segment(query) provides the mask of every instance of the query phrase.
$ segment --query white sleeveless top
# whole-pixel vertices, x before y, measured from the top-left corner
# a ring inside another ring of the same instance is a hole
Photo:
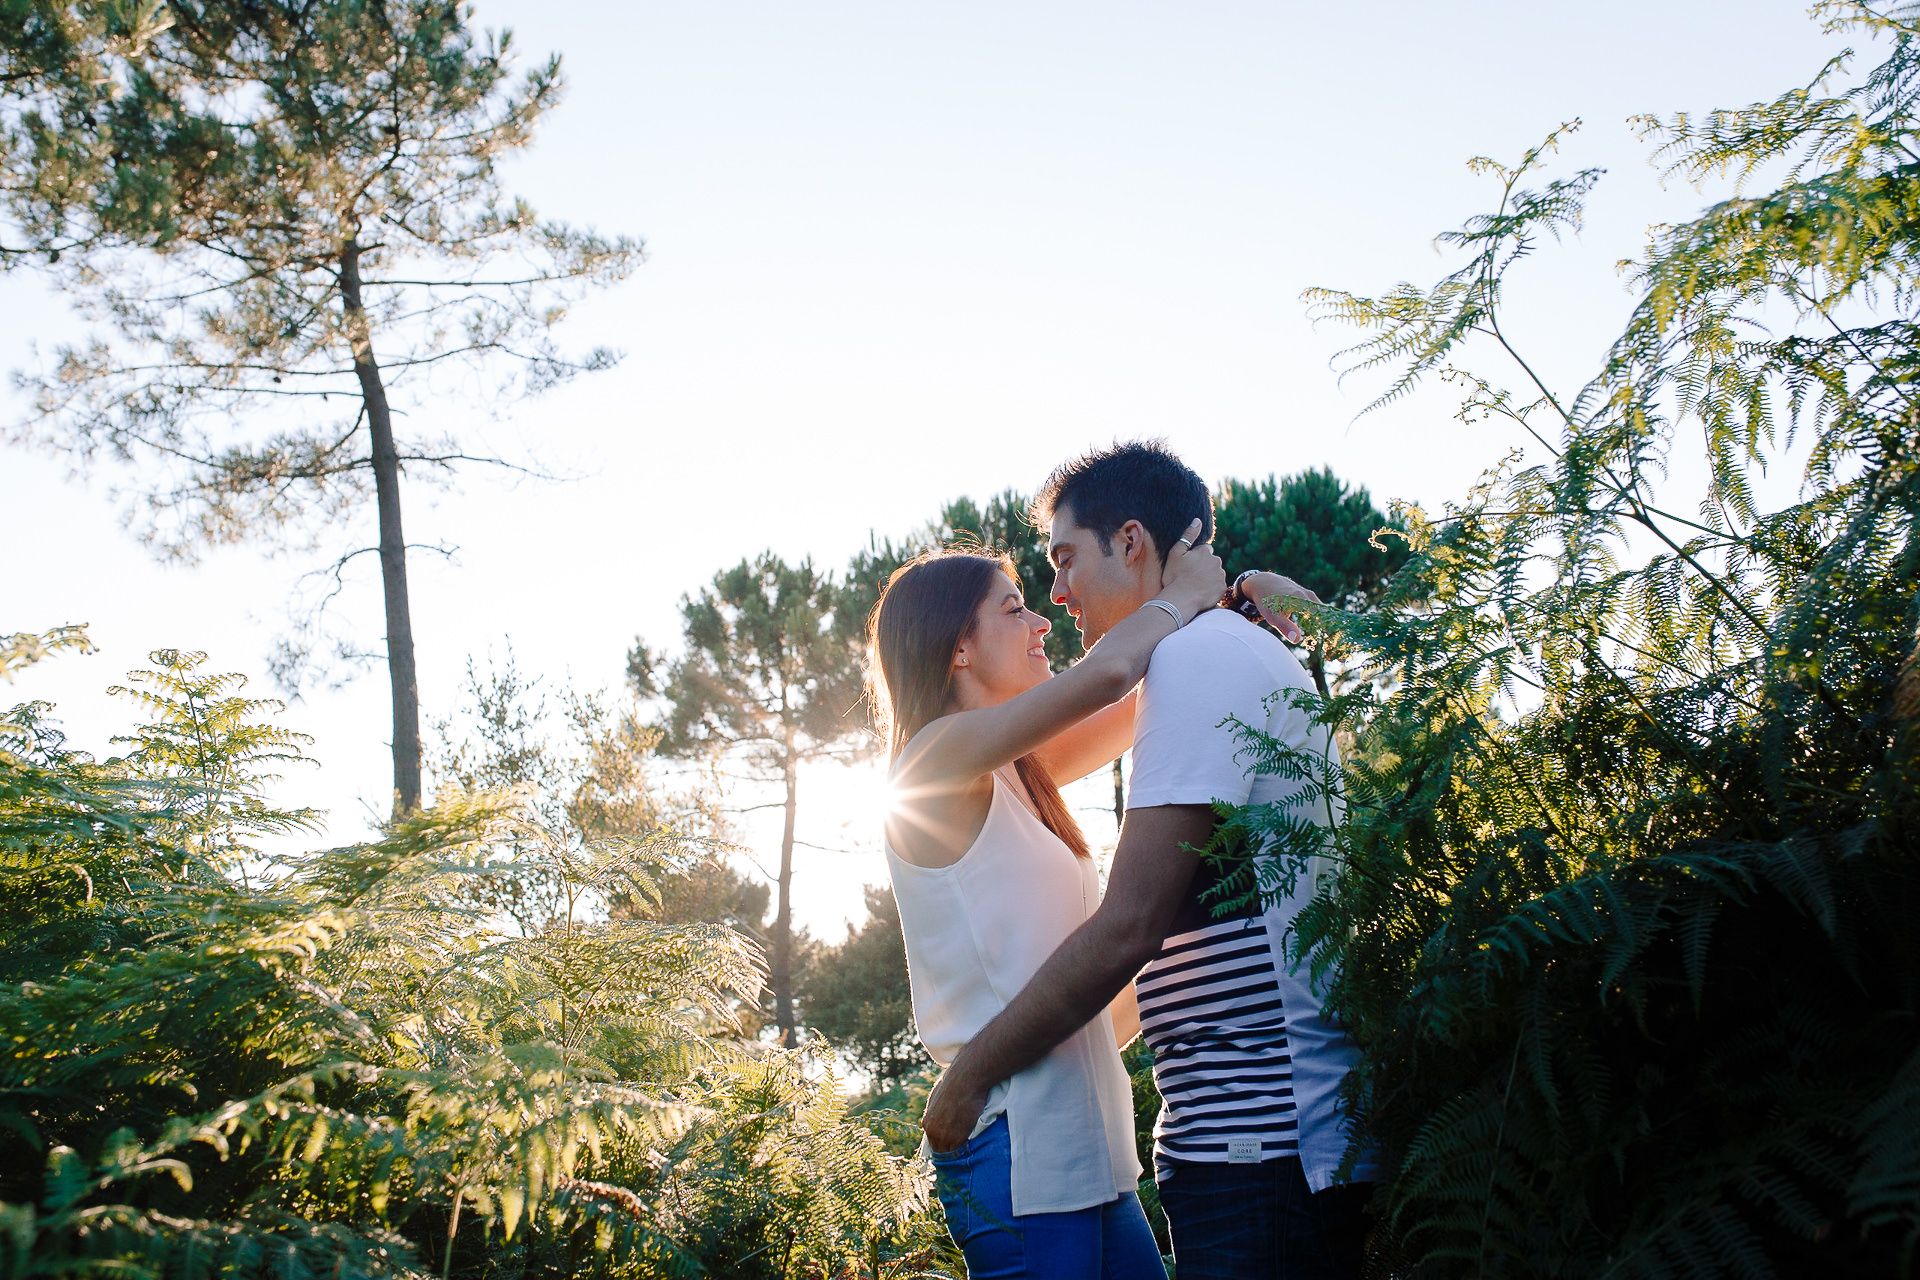
[[[915,865],[886,850],[907,953],[912,1001],[920,1040],[937,1063],[945,1067],[964,1044],[1009,1003],[1057,947],[1095,911],[1101,893],[1092,860],[1078,858],[1026,806],[1011,784],[996,771],[988,816],[973,844],[957,862],[936,870]],[[1135,1191],[1141,1172],[1135,1149],[1131,1087],[1115,1044],[1111,1014],[1104,1010],[1037,1063],[994,1088],[975,1134],[1004,1113],[1010,1137],[1012,1208],[1016,1215],[1073,1211],[1113,1201],[1121,1194]]]

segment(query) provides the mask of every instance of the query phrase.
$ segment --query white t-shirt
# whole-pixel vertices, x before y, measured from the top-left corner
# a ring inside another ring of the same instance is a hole
[[[1252,1162],[1298,1154],[1311,1190],[1328,1187],[1347,1145],[1338,1089],[1358,1056],[1345,1031],[1323,1013],[1306,966],[1294,967],[1285,950],[1292,921],[1330,867],[1316,857],[1297,879],[1294,893],[1267,907],[1216,920],[1197,897],[1213,877],[1204,863],[1160,951],[1137,980],[1142,1029],[1153,1048],[1163,1108],[1156,1130],[1156,1163],[1161,1177],[1175,1176],[1179,1162]],[[1137,706],[1128,809],[1174,805],[1280,803],[1322,827],[1339,821],[1338,806],[1286,776],[1252,773],[1253,758],[1240,740],[1234,720],[1337,763],[1338,753],[1328,734],[1285,696],[1289,690],[1312,691],[1312,680],[1278,637],[1231,611],[1214,609],[1162,641],[1153,654]],[[1363,1165],[1353,1176],[1360,1181],[1373,1172]]]

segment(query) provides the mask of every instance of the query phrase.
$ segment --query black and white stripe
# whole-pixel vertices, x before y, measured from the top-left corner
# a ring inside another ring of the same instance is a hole
[[[1142,1030],[1154,1053],[1154,1071],[1164,1104],[1156,1129],[1156,1164],[1170,1158],[1204,1162],[1227,1162],[1230,1139],[1257,1139],[1262,1160],[1297,1150],[1297,1127],[1285,1014],[1266,919],[1252,916],[1222,921],[1170,936],[1136,982]]]

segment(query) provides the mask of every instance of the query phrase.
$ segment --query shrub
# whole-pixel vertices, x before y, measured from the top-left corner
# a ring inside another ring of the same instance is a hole
[[[759,952],[725,927],[607,918],[594,903],[653,900],[685,856],[666,832],[572,842],[527,820],[518,795],[450,793],[366,843],[267,863],[258,837],[299,830],[313,815],[272,808],[263,768],[302,759],[299,736],[258,723],[273,704],[240,698],[238,677],[200,675],[203,655],[161,651],[135,682],[154,720],[126,739],[127,755],[99,762],[69,748],[38,704],[16,708],[0,725],[0,1036],[0,1207],[6,1275],[298,1276],[751,1274],[755,1248],[768,1275],[903,1267],[924,1250],[926,1179],[847,1114],[835,1083],[805,1051],[752,1058],[748,1047],[702,1034],[758,992]],[[500,850],[544,861],[563,888],[564,913],[537,934],[499,932],[460,889],[474,878],[504,873]]]
[[[1633,272],[1644,296],[1596,378],[1573,397],[1538,382],[1513,395],[1460,365],[1477,346],[1520,356],[1499,310],[1505,273],[1545,235],[1576,225],[1595,173],[1539,182],[1546,146],[1511,168],[1479,162],[1501,185],[1499,208],[1441,239],[1468,259],[1440,284],[1368,298],[1319,290],[1322,313],[1367,331],[1357,362],[1399,370],[1390,397],[1435,371],[1466,388],[1463,421],[1498,416],[1535,434],[1548,460],[1497,466],[1466,500],[1439,514],[1402,510],[1411,553],[1378,613],[1319,612],[1315,625],[1368,657],[1381,683],[1308,704],[1359,742],[1344,769],[1247,734],[1252,760],[1347,812],[1331,839],[1272,810],[1239,813],[1214,852],[1237,876],[1226,897],[1276,893],[1312,876],[1297,939],[1364,1052],[1350,1086],[1357,1137],[1385,1158],[1375,1258],[1384,1271],[1417,1276],[1687,1277],[1906,1274],[1920,1237],[1920,861],[1916,861],[1916,576],[1920,569],[1920,460],[1914,410],[1920,327],[1911,316],[1920,215],[1913,172],[1920,62],[1915,13],[1830,3],[1819,10],[1891,40],[1889,59],[1848,88],[1844,62],[1772,103],[1654,126],[1678,172],[1785,173],[1778,190],[1729,200],[1655,235]],[[1697,513],[1677,513],[1655,490],[1668,462],[1697,442],[1709,481]],[[1755,499],[1758,474],[1797,445],[1806,463],[1798,499],[1774,511]],[[1243,859],[1228,852],[1249,833],[1281,857]]]

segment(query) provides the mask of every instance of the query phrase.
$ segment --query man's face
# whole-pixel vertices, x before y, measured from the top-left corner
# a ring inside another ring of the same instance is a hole
[[[1053,602],[1066,607],[1075,620],[1085,648],[1091,648],[1113,624],[1139,607],[1159,585],[1159,559],[1150,537],[1138,522],[1130,521],[1111,537],[1104,552],[1098,534],[1077,522],[1069,504],[1057,505],[1050,525],[1048,555],[1056,569],[1050,593]]]

